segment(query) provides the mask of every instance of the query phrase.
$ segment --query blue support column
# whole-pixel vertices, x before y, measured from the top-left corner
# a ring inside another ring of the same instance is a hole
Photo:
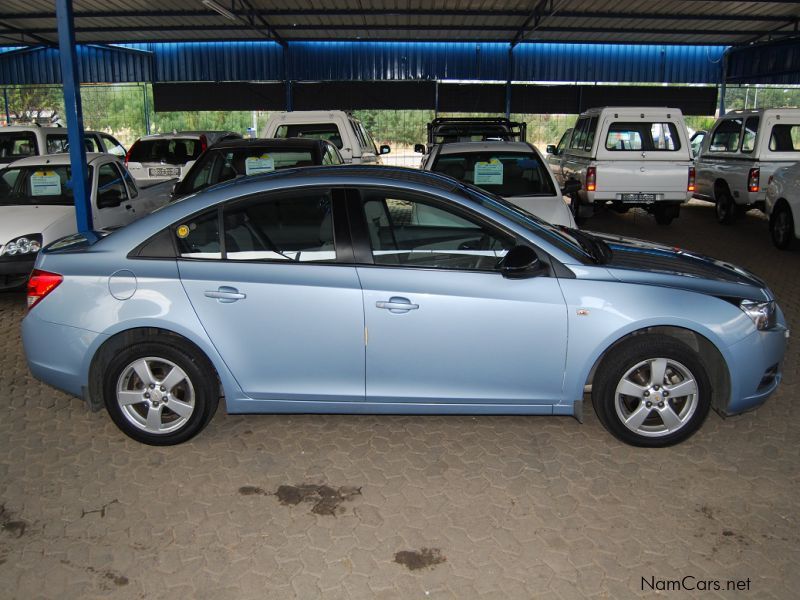
[[[75,202],[77,226],[79,233],[92,231],[92,215],[84,132],[80,87],[74,29],[74,22],[72,0],[56,0],[56,10],[64,102],[67,124],[71,170],[71,183]]]

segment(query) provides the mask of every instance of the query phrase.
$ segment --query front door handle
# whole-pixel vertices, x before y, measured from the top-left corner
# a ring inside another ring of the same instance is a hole
[[[209,298],[217,299],[220,303],[230,303],[246,298],[246,294],[241,292],[235,288],[227,286],[221,286],[216,290],[208,290],[204,292],[204,295]]]
[[[413,310],[419,309],[419,304],[412,304],[407,298],[399,297],[392,297],[387,301],[377,301],[376,306],[377,308],[389,310],[396,313],[404,313]]]

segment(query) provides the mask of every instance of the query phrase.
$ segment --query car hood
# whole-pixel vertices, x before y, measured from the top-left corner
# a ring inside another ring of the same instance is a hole
[[[737,266],[683,249],[636,239],[597,233],[591,234],[605,242],[611,251],[611,256],[604,266],[614,278],[624,282],[675,287],[719,296],[765,300],[774,298],[765,283],[753,274]]]
[[[22,235],[42,233],[51,225],[60,219],[71,216],[74,218],[74,207],[67,205],[0,205],[0,244],[5,244],[11,240]]]

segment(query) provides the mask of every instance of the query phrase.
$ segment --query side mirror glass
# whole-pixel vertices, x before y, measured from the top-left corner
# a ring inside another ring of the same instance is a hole
[[[388,145],[381,145],[379,151],[380,155],[389,154],[391,151],[391,147]]]
[[[414,147],[414,152],[416,153],[425,154],[426,152],[426,146],[423,144],[415,144]]]
[[[574,194],[582,189],[582,184],[576,179],[572,178],[565,181],[564,186],[561,190],[561,194],[564,196],[568,196]]]
[[[116,207],[123,202],[124,198],[123,193],[118,189],[109,189],[99,194],[98,199],[98,209]]]
[[[503,277],[510,279],[520,279],[534,277],[540,274],[545,270],[545,266],[540,260],[534,250],[528,246],[524,245],[517,245],[510,250],[500,262],[500,270]]]
[[[558,154],[557,150],[556,145],[552,144],[550,144],[546,146],[546,153],[554,155]]]

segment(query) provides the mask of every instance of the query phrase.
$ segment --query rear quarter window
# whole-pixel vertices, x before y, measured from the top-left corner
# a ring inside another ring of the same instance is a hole
[[[709,147],[709,152],[734,152],[738,151],[741,137],[741,132],[743,121],[741,118],[723,120],[714,131],[712,137]]]

